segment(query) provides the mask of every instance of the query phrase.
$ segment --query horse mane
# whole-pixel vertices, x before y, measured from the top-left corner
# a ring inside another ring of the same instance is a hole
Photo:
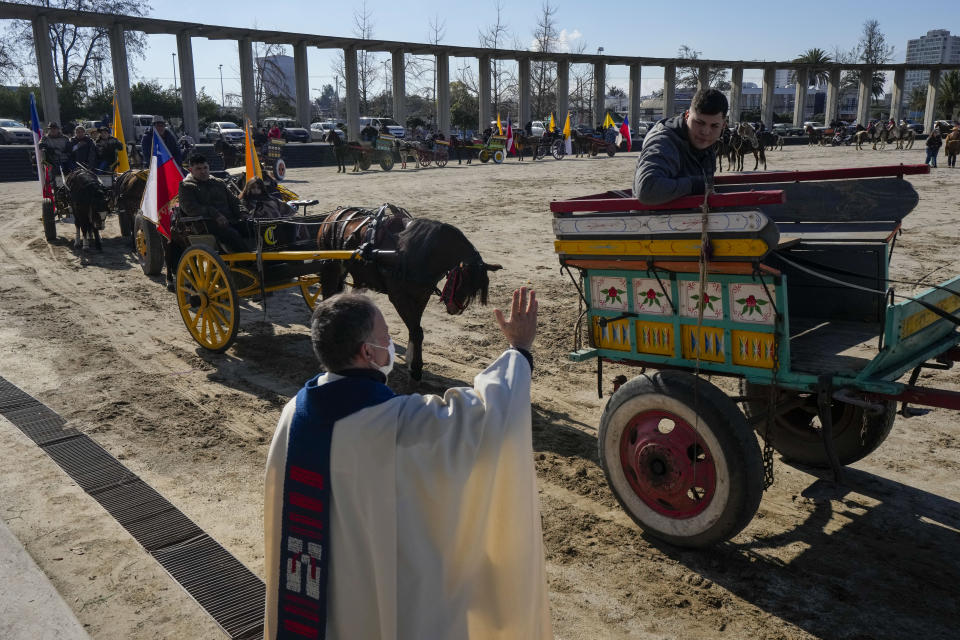
[[[451,269],[463,263],[469,273],[469,282],[478,284],[476,289],[470,292],[465,300],[466,305],[479,295],[481,304],[487,305],[489,281],[487,271],[479,254],[473,245],[457,227],[446,223],[424,218],[416,218],[399,234],[397,252],[402,258],[402,270],[410,277],[419,276],[433,280],[442,277]]]

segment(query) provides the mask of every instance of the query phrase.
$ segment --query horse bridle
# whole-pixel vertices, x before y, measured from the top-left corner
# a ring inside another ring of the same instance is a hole
[[[463,286],[464,280],[464,271],[469,268],[475,266],[482,268],[483,264],[479,254],[475,254],[476,262],[461,262],[455,267],[447,271],[446,276],[446,281],[442,291],[435,289],[440,298],[440,302],[448,306],[453,306],[457,309],[458,314],[463,312],[467,307],[467,303],[461,303],[456,301],[456,293]]]

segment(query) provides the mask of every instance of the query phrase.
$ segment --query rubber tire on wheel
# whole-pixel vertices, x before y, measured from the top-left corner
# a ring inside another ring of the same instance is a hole
[[[135,217],[134,229],[135,249],[138,261],[144,273],[149,276],[158,275],[162,270],[164,263],[164,252],[161,237],[153,222],[144,217],[140,212]]]
[[[360,156],[358,161],[359,167],[363,172],[369,169],[371,165],[371,158],[369,154],[364,154]]]
[[[121,235],[123,237],[129,237],[133,232],[133,222],[131,214],[123,210],[118,210],[117,214]]]
[[[42,202],[42,221],[46,242],[52,242],[56,240],[57,236],[55,213],[55,206],[53,201],[49,198],[44,198]]]
[[[239,324],[239,296],[229,269],[217,253],[205,245],[193,245],[184,252],[178,264],[175,283],[178,307],[185,325],[197,343],[216,354],[226,351],[235,339]]]
[[[505,157],[505,151],[497,149],[493,155],[493,159],[496,164],[503,164]]]
[[[606,152],[609,157],[614,157],[616,153],[616,147],[613,143],[609,143],[606,148]]]
[[[384,151],[380,154],[379,163],[382,170],[386,171],[390,171],[394,166],[394,160],[393,156],[391,152]]]
[[[479,152],[478,158],[482,163],[486,163],[491,159],[491,155],[490,150],[484,149]]]
[[[736,404],[714,385],[685,372],[663,371],[650,375],[638,376],[619,388],[610,399],[601,418],[598,440],[600,461],[615,497],[631,518],[649,535],[682,547],[701,548],[730,539],[751,521],[759,505],[763,488],[763,471],[760,451],[756,438]],[[689,497],[692,489],[703,490],[704,497],[698,501]],[[699,407],[700,419],[696,419],[695,406]],[[698,481],[707,486],[691,484]],[[680,492],[671,496],[668,491]]]
[[[281,182],[285,179],[286,171],[286,166],[284,160],[281,158],[277,158],[274,163],[273,166],[274,177],[277,182]]]
[[[840,465],[847,465],[862,459],[878,448],[891,432],[896,415],[896,402],[888,401],[882,414],[872,415],[862,408],[851,404],[834,401],[832,416],[833,441]],[[829,464],[820,430],[812,424],[817,415],[816,396],[811,394],[807,404],[776,417],[772,431],[772,446],[787,460],[818,468],[828,468]],[[743,403],[747,416],[766,415],[770,387],[741,381],[742,396],[764,398]],[[763,421],[756,426],[757,433],[766,438],[767,422]],[[794,392],[780,391],[781,397]]]
[[[565,156],[565,148],[563,140],[556,140],[551,146],[551,154],[555,159],[560,160]]]

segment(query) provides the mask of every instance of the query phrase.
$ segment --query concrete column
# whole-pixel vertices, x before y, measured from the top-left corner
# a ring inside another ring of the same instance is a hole
[[[903,98],[903,91],[905,76],[905,68],[899,68],[895,70],[892,88],[890,112],[890,116],[895,122],[899,122],[901,117],[901,113]]]
[[[801,126],[804,120],[809,74],[807,69],[797,69],[795,72],[796,79],[795,90],[795,99],[793,123],[794,128]]]
[[[185,132],[196,140],[199,139],[197,97],[194,69],[191,38],[189,34],[183,32],[176,34],[179,66],[181,78],[181,93],[183,113],[183,128]]]
[[[359,140],[360,127],[359,122],[359,87],[358,72],[357,49],[353,47],[344,47],[345,72],[346,114],[347,136],[349,140]]]
[[[697,78],[698,86],[697,85],[698,90],[709,88],[710,70],[710,65],[700,65],[698,68],[698,74]]]
[[[641,67],[640,63],[634,63],[629,66],[629,95],[630,107],[629,112],[630,124],[635,127],[641,118]]]
[[[593,127],[599,126],[603,121],[606,113],[605,102],[606,85],[605,76],[606,64],[603,62],[595,62],[594,65],[594,114]]]
[[[527,122],[531,120],[531,96],[530,67],[531,63],[529,58],[520,58],[518,62],[519,90],[519,103],[518,126],[522,128]]]
[[[829,123],[838,118],[839,96],[841,71],[840,67],[833,67],[830,69],[827,86],[825,109],[825,125],[829,125]]]
[[[925,110],[924,117],[924,126],[923,133],[928,134],[932,132],[935,119],[935,111],[938,94],[941,73],[939,69],[932,69],[930,72],[927,89]]]
[[[448,136],[450,132],[450,91],[449,68],[449,56],[446,54],[436,54],[436,61],[437,89],[437,123],[438,131]]]
[[[776,68],[772,66],[764,68],[763,73],[761,101],[761,120],[768,129],[772,128],[774,111],[773,106]]]
[[[109,33],[114,84],[117,95],[118,106],[125,142],[138,142],[132,116],[132,107],[124,31],[123,25],[116,23],[111,26]]]
[[[478,133],[482,132],[489,126],[492,119],[491,106],[491,78],[492,80],[491,59],[489,55],[479,56],[478,99],[479,106],[478,121]]]
[[[44,125],[50,121],[56,121],[61,127],[65,126],[60,121],[60,111],[52,55],[52,47],[49,36],[49,24],[46,15],[39,15],[32,23],[35,50],[38,67],[38,72],[40,88],[40,97],[43,110]],[[73,133],[62,130],[65,135]]]
[[[663,117],[668,118],[674,116],[675,105],[676,69],[675,64],[671,63],[664,66],[663,106]]]
[[[240,39],[238,43],[241,90],[243,115],[255,123],[258,119],[256,104],[253,61],[252,44],[251,39]]]
[[[312,118],[307,53],[307,43],[300,41],[294,47],[294,58],[296,93],[296,117],[302,127],[309,129]]]
[[[737,66],[732,68],[731,73],[731,84],[729,106],[728,122],[733,123],[739,123],[741,119],[740,110],[743,76],[743,67]]]
[[[392,51],[392,82],[393,104],[393,118],[402,126],[406,127],[406,103],[405,80],[405,54],[403,50]]]
[[[557,62],[556,108],[555,117],[557,121],[555,124],[557,130],[561,130],[565,122],[567,113],[569,109],[569,63],[566,59]]]
[[[869,119],[870,109],[873,69],[866,69],[860,71],[857,113],[857,117],[858,123],[865,126]]]

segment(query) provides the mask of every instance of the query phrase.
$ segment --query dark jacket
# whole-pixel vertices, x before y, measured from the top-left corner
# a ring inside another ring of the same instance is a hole
[[[214,221],[218,215],[223,215],[229,221],[236,221],[242,218],[239,199],[229,191],[224,181],[214,177],[204,181],[197,181],[190,174],[179,185],[179,206],[182,215],[190,217],[203,217]]]
[[[638,158],[634,182],[634,194],[641,202],[652,205],[664,203],[683,196],[704,194],[707,183],[712,184],[715,170],[715,152],[713,147],[699,152],[689,143],[689,133],[683,115],[659,121],[644,138],[641,152]]]
[[[939,128],[932,133],[928,137],[926,141],[926,147],[932,150],[936,151],[940,148],[942,144],[942,140],[939,134]]]
[[[102,139],[97,142],[97,151],[101,162],[105,162],[108,168],[112,167],[117,161],[117,153],[123,149],[123,144],[116,138],[111,136],[106,139]]]
[[[178,165],[182,165],[182,156],[179,146],[175,137],[169,129],[165,129],[162,138],[165,145]],[[152,149],[154,127],[150,127],[143,136],[141,143],[141,148],[145,164],[149,166]]]
[[[43,160],[55,166],[62,164],[70,158],[70,139],[61,134],[61,135],[54,137],[46,135],[41,138],[39,145],[44,154]]]
[[[71,138],[69,145],[71,158],[74,162],[81,163],[89,168],[95,168],[97,165],[97,153],[96,144],[88,135],[83,138]]]

